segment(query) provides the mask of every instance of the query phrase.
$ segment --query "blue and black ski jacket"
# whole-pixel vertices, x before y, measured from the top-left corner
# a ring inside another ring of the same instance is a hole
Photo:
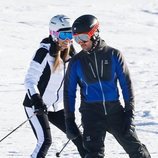
[[[108,114],[106,104],[107,103],[119,101],[119,89],[117,84],[119,80],[119,82],[122,92],[125,105],[125,110],[134,110],[134,98],[132,85],[130,76],[128,68],[122,55],[120,51],[109,46],[107,46],[103,40],[100,40],[97,46],[93,51],[89,52],[81,51],[73,57],[69,64],[65,78],[64,87],[64,102],[65,110],[66,114],[75,112],[75,102],[77,85],[79,85],[80,89],[81,101],[81,105],[86,104],[90,105],[95,103],[96,104],[102,104],[104,108],[106,114]]]

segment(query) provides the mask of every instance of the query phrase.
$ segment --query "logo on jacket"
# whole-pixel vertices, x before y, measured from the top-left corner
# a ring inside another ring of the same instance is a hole
[[[104,60],[104,64],[108,64],[108,60]]]
[[[86,141],[91,141],[91,137],[89,136],[87,136],[86,139]]]

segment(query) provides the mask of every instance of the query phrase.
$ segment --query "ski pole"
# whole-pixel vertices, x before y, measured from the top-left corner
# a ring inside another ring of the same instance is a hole
[[[70,141],[70,138],[65,144],[60,151],[56,153],[56,157],[60,157],[60,155],[61,153]],[[79,129],[82,125],[82,124],[78,127]]]
[[[56,157],[60,157],[60,155],[61,153],[70,141],[70,138],[65,144],[62,149],[58,152],[56,153]]]
[[[1,142],[15,131],[28,121],[35,115],[37,114],[33,114],[33,115],[28,118],[28,119],[23,122],[9,133],[0,140],[0,142]]]

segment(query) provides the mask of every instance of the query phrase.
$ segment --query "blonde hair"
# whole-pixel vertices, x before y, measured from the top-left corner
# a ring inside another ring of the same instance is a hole
[[[62,62],[65,62],[69,54],[70,50],[70,48],[66,48],[68,49],[64,49],[63,51],[59,50],[57,52],[57,56],[56,54],[53,66],[53,72],[55,72],[60,66]]]

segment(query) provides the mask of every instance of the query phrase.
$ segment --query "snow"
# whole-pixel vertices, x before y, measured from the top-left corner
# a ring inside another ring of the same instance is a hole
[[[0,140],[20,124],[27,119],[24,112],[22,104],[25,93],[24,86],[24,78],[30,61],[34,52],[38,47],[41,40],[48,35],[48,24],[51,17],[57,14],[65,14],[69,16],[74,20],[79,16],[87,13],[95,15],[100,20],[100,33],[102,38],[105,39],[106,43],[122,51],[125,57],[130,70],[135,90],[136,108],[136,128],[140,141],[146,145],[150,152],[152,158],[158,158],[158,102],[157,98],[158,92],[158,57],[157,53],[158,47],[158,0],[109,0],[98,0],[82,0],[78,1],[68,0],[63,1],[55,0],[7,0],[3,1],[1,0],[0,11],[1,11],[0,18],[0,128]],[[28,122],[27,122],[0,143],[0,158],[28,158],[35,146],[36,140]],[[126,158],[128,157],[122,148],[111,135],[107,133],[105,144],[105,153],[107,158]],[[48,153],[47,157],[55,158],[56,152],[59,152],[67,141],[67,139],[65,135],[55,127],[51,125],[53,139],[53,143]],[[70,158],[80,158],[74,145],[70,142],[66,147],[61,154],[61,157]],[[76,111],[77,119],[77,123],[80,124],[80,115],[78,111]],[[75,44],[77,50],[81,50],[79,46]],[[79,96],[77,99],[77,107],[79,104]]]

